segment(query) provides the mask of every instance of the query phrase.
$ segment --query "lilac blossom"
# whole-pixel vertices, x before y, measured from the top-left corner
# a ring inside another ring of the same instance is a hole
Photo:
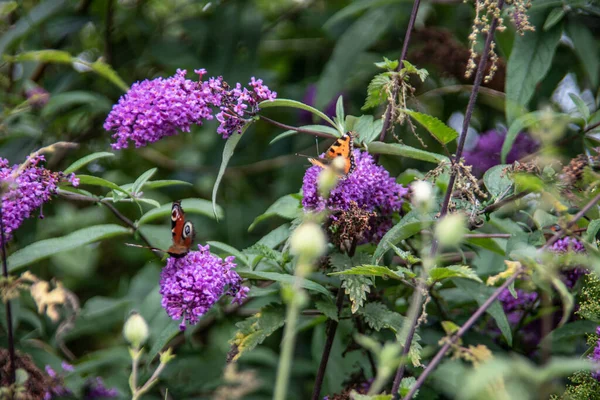
[[[131,140],[138,148],[157,141],[166,136],[172,136],[177,134],[178,130],[188,132],[193,124],[201,125],[203,121],[212,119],[211,95],[203,90],[204,83],[193,81],[185,78],[187,71],[178,69],[175,75],[165,79],[160,77],[155,79],[134,83],[128,92],[119,99],[118,103],[114,105],[104,124],[104,129],[108,131],[114,131],[113,138],[117,141],[111,145],[115,149],[127,148]],[[201,77],[205,70],[195,71]]]
[[[558,240],[551,246],[550,251],[561,254],[562,253],[566,253],[570,251],[577,253],[581,253],[586,251],[582,242],[572,237],[565,237]],[[561,271],[561,278],[567,287],[571,290],[575,285],[580,277],[588,273],[587,269],[580,267],[574,267],[576,268],[571,268]]]
[[[600,382],[600,327],[599,325],[596,329],[596,333],[599,337],[598,339],[595,347],[593,353],[588,356],[588,357],[596,366],[596,367],[592,372],[592,377],[598,381]]]
[[[474,147],[468,150],[465,150],[463,154],[466,164],[473,166],[472,173],[477,176],[481,176],[490,168],[501,163],[501,151],[506,135],[506,131],[502,132],[496,129],[492,129],[480,135]],[[527,155],[534,153],[539,147],[539,143],[526,134],[522,132],[516,138],[510,151],[507,156],[507,163],[512,163],[522,158]]]
[[[4,231],[4,237],[6,241],[10,241],[14,233],[26,219],[30,217],[34,211],[50,200],[52,196],[57,193],[58,185],[65,177],[62,172],[52,172],[38,165],[45,160],[42,155],[28,158],[23,165],[15,165],[10,168],[8,160],[0,158],[0,182],[4,182],[6,191],[2,196],[2,207]],[[65,178],[74,186],[78,186],[79,180],[72,174]]]
[[[264,100],[275,100],[277,93],[272,91],[265,85],[261,79],[256,80],[254,76],[249,83],[251,89],[243,88],[240,83],[236,84],[235,88],[229,89],[227,84],[223,82],[222,77],[214,78],[211,88],[215,96],[215,106],[218,106],[220,110],[216,117],[220,124],[217,131],[225,140],[236,132],[241,134],[243,126],[248,122],[247,118],[256,115],[259,110],[258,104]]]
[[[210,246],[198,246],[199,251],[191,251],[185,257],[178,259],[172,257],[168,259],[167,266],[161,271],[160,288],[160,293],[162,297],[161,305],[172,319],[177,320],[183,319],[180,326],[180,330],[185,330],[186,322],[192,325],[196,324],[201,316],[207,312],[219,299],[224,294],[234,297],[232,302],[242,303],[250,288],[241,285],[241,277],[233,270],[236,266],[233,255],[222,259],[210,253]]]
[[[354,149],[356,168],[345,180],[340,180],[335,188],[331,192],[327,200],[321,197],[317,186],[317,178],[322,169],[317,166],[313,166],[307,170],[303,179],[303,198],[302,203],[305,211],[322,211],[326,209],[332,212],[331,218],[335,218],[335,211],[348,210],[352,202],[356,203],[361,210],[377,212],[377,217],[370,217],[370,234],[366,239],[371,242],[377,242],[392,226],[392,214],[400,210],[403,203],[403,197],[408,194],[408,188],[398,184],[385,168],[375,163],[371,155]]]
[[[84,387],[84,400],[91,400],[107,398],[115,398],[119,396],[118,391],[114,388],[109,389],[105,386],[103,381],[101,377],[95,377],[87,380]]]
[[[258,103],[263,100],[274,100],[277,94],[269,90],[260,79],[251,78],[250,89],[240,87],[239,82],[232,90],[222,77],[211,78],[206,81],[201,80],[207,70],[201,69],[193,71],[199,76],[199,82],[186,79],[187,71],[178,69],[174,76],[167,78],[158,78],[135,83],[130,89],[113,107],[104,124],[105,130],[114,132],[112,138],[116,140],[111,146],[115,149],[127,148],[131,141],[138,148],[166,137],[175,135],[180,131],[189,132],[193,125],[201,125],[204,121],[213,119],[213,107],[218,107],[221,111],[215,116],[220,123],[217,132],[226,138],[235,132],[240,132],[249,117],[253,116],[259,111]]]

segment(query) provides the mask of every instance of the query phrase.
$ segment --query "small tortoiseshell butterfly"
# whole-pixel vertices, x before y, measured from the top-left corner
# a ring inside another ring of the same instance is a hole
[[[342,157],[345,162],[343,170],[340,170],[339,173],[342,178],[345,178],[354,171],[356,167],[354,153],[353,155],[354,145],[354,140],[355,132],[349,131],[336,140],[328,149],[325,153],[324,158],[308,158],[309,162],[314,165],[324,168],[329,168],[333,160],[338,157]]]
[[[180,201],[175,201],[172,206],[171,218],[172,236],[173,243],[166,251],[157,248],[126,243],[126,245],[134,247],[146,248],[159,251],[166,253],[175,258],[182,258],[189,252],[195,235],[194,227],[191,221],[185,221],[185,215]]]

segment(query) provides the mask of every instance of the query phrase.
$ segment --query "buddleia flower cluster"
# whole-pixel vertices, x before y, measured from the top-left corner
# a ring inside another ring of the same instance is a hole
[[[204,246],[198,245],[199,251],[192,251],[182,258],[170,257],[161,273],[160,286],[160,293],[162,297],[161,304],[171,318],[175,320],[182,320],[180,330],[186,330],[186,323],[193,325],[225,294],[233,297],[233,302],[241,303],[248,293],[249,288],[241,285],[241,278],[235,271],[235,257],[231,256],[223,259],[211,254],[209,245]]]
[[[392,215],[401,209],[405,197],[408,193],[408,188],[398,184],[385,168],[375,163],[371,155],[356,149],[354,153],[356,168],[347,178],[338,182],[336,187],[331,190],[329,197],[325,199],[319,194],[318,183],[318,176],[322,169],[317,166],[310,167],[304,175],[302,188],[303,196],[302,202],[305,212],[319,212],[325,210],[330,212],[330,221],[337,222],[341,216],[352,213],[352,219],[356,219],[356,211],[360,211],[367,219],[364,231],[355,233],[362,235],[361,242],[378,242],[381,238],[392,226]]]
[[[561,254],[569,252],[581,253],[585,252],[585,248],[582,242],[573,237],[565,237],[558,240],[551,246],[550,251]],[[561,278],[565,284],[569,289],[573,288],[581,276],[589,272],[584,267],[576,267],[574,268],[568,268],[561,272]]]
[[[251,78],[250,89],[244,88],[238,83],[232,90],[222,77],[212,78],[202,82],[206,69],[199,69],[194,71],[198,76],[198,81],[186,79],[187,71],[178,69],[174,76],[167,78],[158,78],[135,83],[130,89],[113,107],[104,124],[104,129],[113,132],[114,143],[110,145],[115,149],[125,149],[132,143],[137,147],[142,147],[168,136],[177,135],[180,131],[189,132],[193,125],[199,125],[214,118],[213,111],[215,107],[221,111],[215,116],[220,123],[218,133],[225,138],[236,132],[240,132],[243,125],[248,122],[246,118],[259,112],[258,103],[263,100],[274,100],[277,94],[269,90],[260,79]]]
[[[4,237],[7,242],[11,240],[15,231],[20,227],[24,220],[28,218],[45,203],[49,201],[58,191],[58,184],[62,181],[69,181],[74,187],[80,183],[73,173],[67,176],[60,172],[53,172],[39,165],[45,160],[43,155],[30,157],[21,165],[15,165],[11,167],[8,160],[0,158],[0,181],[5,185],[2,197],[2,207],[4,231]]]

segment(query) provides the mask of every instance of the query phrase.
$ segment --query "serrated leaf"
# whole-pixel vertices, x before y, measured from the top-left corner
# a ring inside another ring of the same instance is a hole
[[[393,395],[389,394],[364,395],[358,393],[354,390],[352,390],[350,397],[353,400],[391,400]]]
[[[278,98],[274,100],[267,100],[260,103],[259,106],[260,109],[276,107],[288,107],[305,110],[310,112],[316,115],[324,120],[332,126],[337,128],[336,124],[325,114],[317,109],[313,107],[303,103],[295,100]]]
[[[65,174],[73,173],[91,162],[101,158],[110,157],[114,157],[114,153],[104,152],[96,152],[98,153],[93,153],[82,158],[78,160],[73,163],[67,168],[64,171]]]
[[[321,293],[329,297],[332,297],[331,293],[324,287],[318,283],[304,278],[298,278],[292,275],[273,272],[253,271],[237,271],[242,278],[260,280],[267,280],[289,284],[293,284],[296,279],[300,279],[300,286],[305,289]]]
[[[421,258],[414,256],[411,252],[403,250],[394,245],[390,245],[395,254],[403,260],[412,265],[421,262]]]
[[[337,308],[334,302],[329,298],[319,299],[315,301],[315,305],[316,309],[323,313],[327,318],[332,320],[339,321],[338,312]]]
[[[385,279],[391,278],[397,280],[403,280],[407,278],[412,278],[416,276],[416,274],[410,270],[406,268],[401,267],[396,271],[392,270],[388,267],[375,265],[364,265],[360,266],[354,267],[343,271],[330,273],[327,275],[358,275],[374,277],[381,277]]]
[[[203,199],[195,198],[181,199],[181,206],[187,214],[197,214],[206,216],[210,218],[215,218],[215,215],[212,210],[212,206],[210,201]],[[165,219],[171,215],[172,203],[167,203],[147,212],[138,220],[137,225],[140,226],[158,219]],[[218,217],[223,217],[223,212],[221,207],[217,206],[217,213]]]
[[[344,289],[351,302],[351,309],[352,313],[356,313],[366,300],[366,296],[370,291],[370,287],[373,283],[371,279],[365,276],[357,275],[341,275],[340,277],[342,281],[341,287]],[[336,253],[329,258],[333,269],[336,272],[344,271],[353,267],[355,263],[365,264],[369,257],[365,254],[361,253],[352,258],[351,258],[346,255]]]
[[[302,214],[301,201],[295,196],[291,194],[282,197],[277,200],[262,214],[256,217],[248,229],[249,232],[253,230],[256,225],[260,222],[275,216],[278,216],[285,219],[291,220],[296,218]]]
[[[402,379],[398,392],[401,398],[403,398],[406,396],[416,383],[416,378],[414,377],[406,377]],[[416,390],[414,396],[416,398],[418,398],[419,390]]]
[[[377,302],[372,302],[364,306],[358,313],[358,314],[362,316],[367,324],[374,330],[379,331],[382,329],[390,329],[396,334],[400,333],[405,320],[403,316],[396,312],[389,310],[384,304]]]
[[[428,284],[441,281],[445,279],[452,278],[462,278],[474,280],[478,282],[483,282],[477,275],[469,266],[463,265],[452,265],[445,267],[437,267],[430,270],[429,273]]]
[[[445,145],[454,140],[458,137],[458,132],[448,126],[436,117],[415,111],[405,109],[401,111],[410,116],[418,122],[429,131],[430,134],[439,142],[444,145]]]
[[[376,141],[369,144],[369,152],[373,154],[382,154],[395,155],[432,163],[437,164],[441,162],[449,162],[449,160],[446,156],[439,154],[430,152],[402,144],[394,143],[385,143]]]
[[[483,180],[487,190],[491,194],[493,199],[506,196],[511,194],[510,189],[513,183],[509,176],[510,174],[504,172],[504,170],[510,165],[506,164],[500,164],[502,165],[497,165],[487,170],[484,175]]]
[[[88,227],[73,232],[63,237],[48,239],[39,241],[18,250],[8,257],[8,265],[10,273],[16,273],[27,267],[31,268],[31,264],[61,252],[75,249],[75,248],[101,240],[119,236],[131,234],[131,230],[121,226],[113,224],[107,224]]]
[[[279,264],[281,264],[283,258],[282,253],[276,250],[272,249],[265,245],[260,243],[256,243],[243,251],[244,254],[257,254],[270,260],[274,261]]]
[[[227,139],[224,148],[222,156],[222,160],[217,177],[214,184],[212,192],[212,198],[213,212],[215,216],[216,220],[219,220],[219,215],[218,215],[216,199],[219,186],[224,175],[228,164],[230,160],[234,153],[236,147],[245,132],[251,123],[247,123],[242,129],[240,134],[235,133]]]
[[[383,57],[384,61],[382,62],[376,62],[375,65],[376,67],[390,71],[395,71],[399,64],[399,61],[395,59],[396,60],[391,60],[385,57]]]
[[[421,81],[424,82],[428,76],[429,74],[427,70],[425,69],[419,69],[407,60],[403,60],[403,66],[404,66],[401,71],[401,72],[405,76],[409,74],[413,74],[418,76]]]
[[[232,356],[231,361],[235,361],[244,354],[252,350],[258,345],[262,343],[265,339],[284,325],[285,321],[285,308],[280,305],[275,305],[271,304],[264,307],[259,312],[243,321],[236,324],[236,326],[239,330],[230,342],[232,346],[232,350],[229,354]]]
[[[367,96],[364,104],[361,108],[361,110],[366,110],[370,108],[377,107],[383,104],[386,104],[388,100],[388,90],[393,84],[393,73],[388,72],[384,72],[375,76],[371,81],[368,86],[367,91]]]
[[[462,291],[467,294],[472,298],[481,306],[490,296],[494,291],[494,289],[475,281],[464,279],[452,279],[453,283]],[[509,346],[512,346],[512,332],[505,313],[498,300],[497,300],[485,311],[494,318],[498,327],[505,338]]]

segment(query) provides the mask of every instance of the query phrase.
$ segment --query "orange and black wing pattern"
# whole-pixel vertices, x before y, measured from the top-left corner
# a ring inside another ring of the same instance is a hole
[[[181,206],[180,200],[173,203],[171,217],[172,234],[173,244],[167,251],[169,255],[176,258],[180,258],[186,255],[190,250],[194,236],[194,228],[191,221],[185,221],[185,214]]]
[[[310,158],[308,159],[311,164],[324,168],[329,168],[333,160],[338,157],[342,157],[345,162],[343,170],[339,170],[339,175],[343,178],[345,178],[355,170],[356,166],[353,152],[354,148],[354,132],[351,131],[344,134],[333,143],[326,152],[324,158]]]

